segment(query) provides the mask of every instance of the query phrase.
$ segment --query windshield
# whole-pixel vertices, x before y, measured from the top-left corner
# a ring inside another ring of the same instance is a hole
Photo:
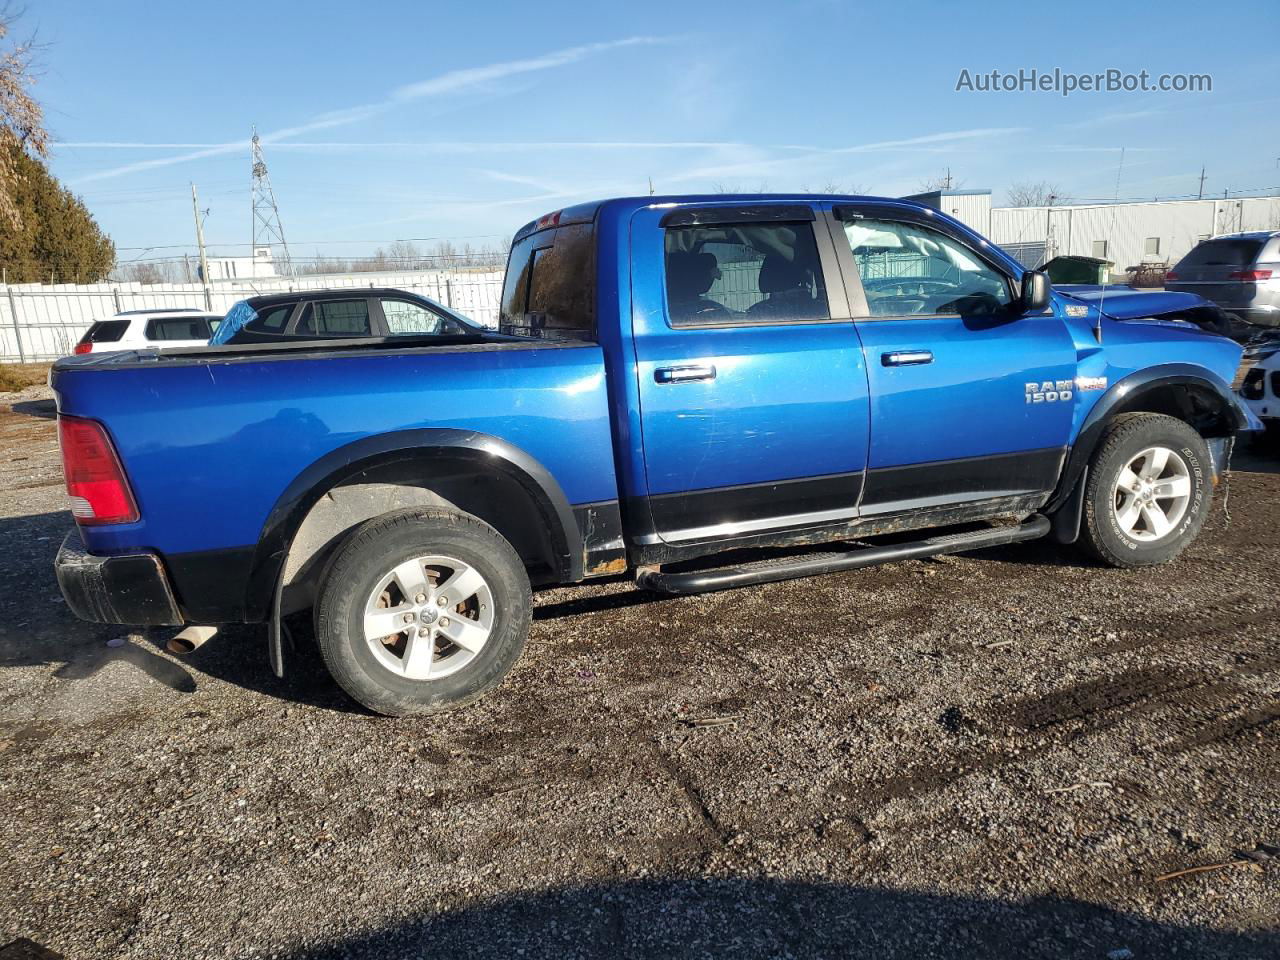
[[[227,343],[232,336],[257,317],[256,311],[245,300],[235,303],[218,325],[215,333],[209,341],[209,345],[221,345]]]

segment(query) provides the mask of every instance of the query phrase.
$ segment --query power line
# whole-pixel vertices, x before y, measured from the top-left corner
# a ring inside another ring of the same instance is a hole
[[[371,244],[450,241],[485,239],[501,239],[503,235],[497,234],[478,235],[419,237],[402,238],[315,240],[295,241],[295,246],[311,246],[341,244]],[[162,245],[153,244],[142,246],[117,246],[116,250],[144,250],[189,249],[191,244],[172,244]],[[246,247],[246,244],[209,242],[208,246],[239,248]]]

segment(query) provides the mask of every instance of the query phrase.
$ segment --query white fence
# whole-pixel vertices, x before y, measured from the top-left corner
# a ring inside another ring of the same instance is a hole
[[[416,292],[454,309],[483,326],[496,327],[503,271],[488,269],[328,275],[211,283],[146,285],[137,283],[0,285],[0,362],[48,361],[69,354],[92,322],[123,311],[181,307],[225,313],[233,303],[253,296],[307,289],[389,287]]]

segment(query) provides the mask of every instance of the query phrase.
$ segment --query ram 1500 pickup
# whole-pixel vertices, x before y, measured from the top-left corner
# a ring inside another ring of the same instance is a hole
[[[281,617],[312,610],[319,652],[338,683],[368,709],[387,714],[422,713],[467,703],[497,685],[522,653],[531,617],[531,587],[628,574],[647,590],[689,594],[1043,537],[1079,543],[1104,564],[1127,567],[1169,562],[1199,533],[1236,432],[1259,427],[1230,391],[1242,348],[1216,333],[1221,312],[1196,296],[1100,287],[1058,289],[956,220],[919,203],[875,198],[753,195],[625,198],[567,208],[528,224],[514,237],[501,298],[501,333],[216,346],[197,351],[140,350],[66,358],[53,367],[66,479],[76,522],[55,569],[68,604],[83,619],[138,624],[264,622],[274,669],[283,671]]]

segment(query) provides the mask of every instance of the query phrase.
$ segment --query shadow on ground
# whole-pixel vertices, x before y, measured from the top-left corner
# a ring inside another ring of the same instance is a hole
[[[1103,958],[1113,951],[1130,951],[1134,957],[1261,958],[1278,956],[1280,934],[1243,935],[1158,923],[1079,901],[1046,896],[1016,903],[909,892],[896,892],[821,883],[742,878],[691,878],[581,887],[517,897],[406,922],[365,935],[291,954],[297,960],[337,960],[341,958],[469,958],[498,957],[675,960],[710,957],[754,958],[758,957],[979,958]]]
[[[10,408],[13,413],[26,415],[41,419],[53,420],[57,414],[55,401],[51,399],[42,399],[44,400],[25,401],[14,403]]]
[[[69,512],[61,511],[0,519],[0,542],[8,547],[0,565],[0,667],[49,665],[58,680],[88,681],[113,662],[124,661],[175,692],[191,695],[210,677],[283,700],[346,711],[360,710],[327,676],[306,625],[295,621],[296,648],[286,659],[287,673],[283,681],[272,675],[267,654],[265,627],[258,625],[227,625],[215,638],[192,654],[179,658],[165,652],[165,644],[180,628],[176,626],[144,628],[81,621],[72,614],[61,597],[53,567],[57,551],[72,523]],[[109,640],[131,636],[122,646],[108,646]]]

